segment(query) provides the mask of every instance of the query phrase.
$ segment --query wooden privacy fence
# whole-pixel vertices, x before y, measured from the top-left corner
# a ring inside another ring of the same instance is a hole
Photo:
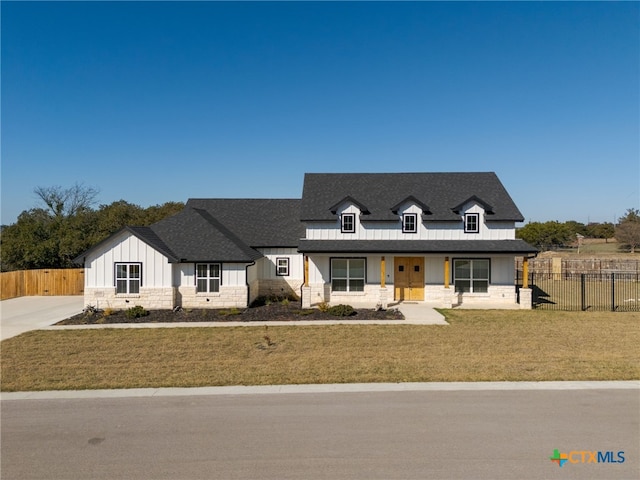
[[[84,269],[41,269],[37,270],[32,270],[5,272],[0,273],[0,300],[24,296],[49,296],[72,295],[82,295],[84,291]]]

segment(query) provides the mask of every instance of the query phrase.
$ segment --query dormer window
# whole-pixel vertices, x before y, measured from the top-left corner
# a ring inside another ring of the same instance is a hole
[[[479,233],[479,213],[467,213],[464,217],[464,229],[465,233]]]
[[[346,213],[341,215],[341,233],[355,233],[355,214],[351,213]]]
[[[403,233],[417,233],[417,214],[413,213],[405,213],[402,217],[402,229]]]

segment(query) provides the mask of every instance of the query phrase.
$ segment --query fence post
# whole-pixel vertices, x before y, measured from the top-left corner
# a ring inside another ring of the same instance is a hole
[[[611,274],[611,310],[612,312],[616,311],[615,294],[615,274],[613,271]]]
[[[585,275],[583,272],[580,277],[581,279],[581,310],[584,311],[586,310],[586,305],[585,307],[586,299],[586,292],[585,279]]]

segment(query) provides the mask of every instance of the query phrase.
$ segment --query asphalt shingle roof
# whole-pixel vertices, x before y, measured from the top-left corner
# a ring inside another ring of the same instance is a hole
[[[299,252],[304,253],[422,253],[477,254],[506,253],[523,255],[537,253],[536,249],[520,239],[508,240],[310,240],[302,239],[299,244]]]
[[[423,216],[426,221],[460,221],[460,215],[453,210],[468,200],[474,198],[491,207],[492,211],[487,219],[493,221],[524,221],[523,216],[494,172],[468,172],[461,173],[309,173],[305,175],[302,199],[301,216],[302,221],[332,221],[336,218],[330,209],[343,199],[350,197],[365,207],[369,213],[361,216],[361,221],[397,221],[397,215],[391,211],[410,196],[422,204],[429,207],[429,214]]]

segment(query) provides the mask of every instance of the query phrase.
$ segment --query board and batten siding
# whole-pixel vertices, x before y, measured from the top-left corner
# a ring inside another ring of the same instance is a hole
[[[261,279],[276,279],[281,278],[276,275],[276,260],[279,258],[289,258],[289,274],[288,279],[297,280],[302,280],[304,276],[304,266],[303,255],[297,252],[297,248],[257,248],[265,256],[257,262],[257,276]]]
[[[343,209],[338,211],[334,222],[308,222],[306,228],[306,238],[312,240],[453,240],[467,240],[471,239],[484,240],[509,240],[515,238],[515,222],[492,222],[479,205],[475,204],[469,205],[465,213],[480,213],[480,231],[476,233],[465,233],[462,214],[459,222],[424,222],[421,218],[421,209],[413,204],[398,211],[398,222],[360,222],[360,210],[354,205],[350,204]],[[414,213],[418,215],[418,231],[414,233],[402,233],[402,213]],[[356,229],[355,233],[342,233],[340,226],[340,216],[344,213],[355,213]]]
[[[172,266],[166,257],[131,233],[123,232],[102,245],[87,257],[85,263],[85,287],[94,288],[113,287],[115,283],[115,264],[120,262],[127,263],[142,263],[142,286],[147,287],[172,287]]]
[[[246,270],[247,264],[233,263],[222,263],[222,271],[221,286],[245,286],[247,282]],[[176,277],[177,285],[184,286],[195,286],[195,263],[182,263],[176,265]],[[210,262],[214,263],[218,262]]]

